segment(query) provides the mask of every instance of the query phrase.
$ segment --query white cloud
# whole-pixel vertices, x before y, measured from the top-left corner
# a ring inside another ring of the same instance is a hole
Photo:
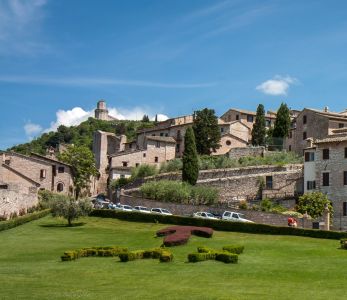
[[[287,95],[288,90],[290,86],[290,85],[294,84],[298,82],[298,80],[289,76],[284,77],[277,75],[274,78],[266,81],[257,86],[256,89],[264,93],[264,94],[273,95]]]
[[[94,110],[86,111],[79,107],[75,107],[70,110],[58,110],[56,113],[56,120],[50,124],[49,128],[44,130],[44,132],[56,131],[60,125],[71,126],[75,126],[86,120],[90,117],[94,117]],[[155,114],[148,110],[140,107],[136,107],[132,109],[119,109],[111,107],[112,108],[108,108],[110,116],[114,117],[120,120],[141,120],[144,115],[148,115],[151,120],[155,120]],[[158,121],[163,121],[169,118],[163,114],[158,114]]]
[[[32,123],[30,120],[29,122],[24,125],[24,129],[26,134],[29,139],[31,139],[36,135],[40,133],[41,133],[43,128],[40,125]]]
[[[162,114],[157,114],[157,120],[158,122],[163,121],[165,121],[170,118],[166,115]],[[151,121],[155,121],[155,116],[151,117],[153,118],[150,118]]]

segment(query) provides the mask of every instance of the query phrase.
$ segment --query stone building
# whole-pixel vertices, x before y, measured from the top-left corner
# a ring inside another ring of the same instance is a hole
[[[347,116],[346,112],[337,113],[329,112],[327,107],[323,110],[319,110],[304,108],[306,109],[302,110],[292,122],[292,129],[290,130],[288,138],[286,138],[285,143],[285,147],[287,151],[293,151],[302,156],[303,151],[306,146],[306,139],[311,138],[316,139],[320,139],[324,138],[332,133],[334,129],[347,127]]]
[[[95,118],[101,120],[108,121],[117,120],[117,119],[109,115],[108,112],[106,105],[106,102],[103,100],[101,100],[97,102],[97,107],[94,112]]]
[[[304,155],[305,159],[304,168],[304,183],[305,192],[320,191],[328,196],[328,199],[331,200],[334,208],[333,225],[334,229],[339,230],[347,230],[347,128],[343,128],[339,129],[333,129],[329,135],[321,139],[309,140],[309,146],[304,149]]]

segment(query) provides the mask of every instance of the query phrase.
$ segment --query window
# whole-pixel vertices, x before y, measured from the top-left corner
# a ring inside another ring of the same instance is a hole
[[[160,136],[164,136],[164,133],[160,133]]]
[[[226,143],[227,146],[230,146],[231,145],[231,141],[229,140],[227,140]]]
[[[155,162],[158,163],[158,157],[155,157]]]
[[[347,158],[347,148],[345,148],[344,151],[344,157]]]
[[[40,172],[40,177],[41,179],[46,178],[46,170],[45,169],[41,169]]]
[[[232,216],[233,218],[238,219],[239,217],[240,216],[236,213],[233,213]]]
[[[303,124],[306,124],[307,122],[307,117],[305,114],[303,117]]]
[[[8,185],[6,184],[1,184],[0,187],[1,190],[8,189]]]
[[[329,174],[328,172],[324,172],[322,173],[323,177],[323,184],[321,185],[325,186],[329,186]]]
[[[154,134],[152,134],[152,136],[157,136]]]
[[[59,168],[58,166],[58,173],[64,173],[64,167],[60,166]]]
[[[227,211],[223,214],[225,217],[230,217],[231,213]]]
[[[224,131],[224,128],[222,126],[220,129],[221,133],[225,132]]]
[[[307,190],[312,190],[316,188],[316,182],[314,181],[307,181]]]
[[[268,189],[272,189],[273,187],[273,177],[271,176],[266,176],[266,188]]]
[[[270,127],[271,125],[271,120],[266,120],[266,127]]]
[[[128,163],[124,161],[123,160],[122,165],[123,167],[127,167],[128,165]]]
[[[135,166],[137,167],[141,164],[138,163],[136,163]]]
[[[166,133],[165,136],[168,137],[168,133]]]
[[[129,146],[130,150],[132,148],[132,144],[130,142]]]
[[[287,150],[292,151],[292,149],[291,145],[289,145],[289,149]]]
[[[315,153],[313,152],[305,152],[305,162],[314,161],[315,157]]]
[[[305,132],[303,132],[303,140],[306,140],[307,138],[307,133]]]
[[[62,192],[64,190],[64,186],[63,183],[58,183],[57,188],[57,190],[58,192]]]
[[[344,123],[339,123],[339,128],[344,128]]]
[[[343,216],[347,216],[347,202],[343,202]]]
[[[252,122],[253,124],[253,119],[254,119],[252,115],[247,115],[247,122]]]
[[[329,149],[323,149],[323,160],[325,160],[329,159]]]
[[[176,152],[180,152],[180,144],[176,144]]]
[[[160,142],[158,140],[156,143],[156,148],[160,148]]]
[[[239,120],[239,115],[236,115],[236,120]]]
[[[143,157],[145,158],[146,157],[146,153],[143,153]]]
[[[347,185],[347,171],[344,171],[343,174],[343,184],[346,185]]]

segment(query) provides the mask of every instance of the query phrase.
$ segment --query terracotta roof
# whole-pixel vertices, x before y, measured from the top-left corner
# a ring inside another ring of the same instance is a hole
[[[162,142],[172,143],[176,143],[175,139],[172,137],[156,136],[146,136],[146,139],[151,140]]]
[[[342,142],[347,141],[347,135],[330,135],[332,136],[327,136],[327,137],[322,139],[318,139],[313,142],[316,144],[325,143],[338,142]]]

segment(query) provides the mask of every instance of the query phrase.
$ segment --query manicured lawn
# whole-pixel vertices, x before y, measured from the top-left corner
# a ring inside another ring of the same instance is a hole
[[[174,255],[174,263],[160,263],[156,260],[141,260],[125,263],[118,262],[118,258],[85,258],[72,262],[61,262],[60,257],[65,250],[93,246],[119,245],[135,249],[143,249],[161,245],[162,239],[154,237],[156,230],[166,227],[166,225],[142,223],[130,223],[113,219],[91,218],[79,219],[84,225],[71,228],[56,226],[65,222],[48,217],[0,233],[0,299],[183,299],[343,299],[347,297],[346,285],[347,271],[347,251],[338,249],[338,241],[286,236],[278,236],[216,232],[211,240],[193,236],[187,245],[170,248]],[[241,254],[237,265],[208,261],[194,264],[186,262],[187,254],[195,251],[197,246],[204,245],[218,249],[234,242],[245,244],[245,252]]]

